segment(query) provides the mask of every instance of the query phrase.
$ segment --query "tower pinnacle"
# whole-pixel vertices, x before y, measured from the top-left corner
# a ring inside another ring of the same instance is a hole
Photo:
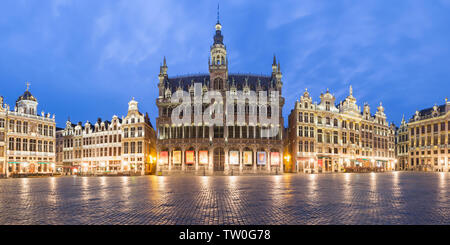
[[[220,21],[220,16],[219,13],[220,13],[219,9],[220,11],[219,4],[218,2],[217,13],[217,24],[221,24],[220,23],[219,19]]]

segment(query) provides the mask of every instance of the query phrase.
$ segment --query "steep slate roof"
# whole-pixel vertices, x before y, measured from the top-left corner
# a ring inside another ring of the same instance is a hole
[[[272,76],[263,75],[245,74],[228,74],[228,81],[230,86],[234,83],[236,86],[237,90],[242,90],[246,83],[246,79],[251,90],[256,90],[258,83],[258,79],[260,82],[260,84],[263,90],[267,90],[271,85],[274,87],[276,86],[275,79],[272,79]],[[198,75],[192,75],[182,76],[171,78],[166,79],[165,84],[165,88],[169,87],[172,93],[176,91],[180,85],[183,90],[187,91],[192,83],[200,83],[207,86],[209,85],[210,78],[210,74],[200,74]]]
[[[422,117],[427,117],[431,116],[434,111],[433,107],[429,107],[431,108],[424,109],[419,111],[419,115],[422,119]],[[445,109],[446,105],[444,104],[439,106],[438,107],[438,115],[443,115],[441,114],[445,113]],[[413,119],[414,119],[415,115],[414,115],[410,118]]]

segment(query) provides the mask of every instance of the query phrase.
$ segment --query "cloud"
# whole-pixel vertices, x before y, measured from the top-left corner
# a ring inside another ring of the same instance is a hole
[[[288,0],[290,1],[272,1],[269,7],[270,11],[270,14],[267,20],[267,27],[270,31],[270,29],[275,29],[287,24],[291,23],[300,19],[308,16],[314,13],[320,6],[318,1],[314,1],[310,0],[306,1]]]
[[[72,0],[52,0],[51,5],[52,12],[55,17],[59,17],[60,16],[60,12],[61,8],[67,7],[71,5],[72,4]]]
[[[399,0],[390,2],[369,0],[320,1],[316,0],[248,1],[231,0],[221,3],[221,16],[230,64],[230,72],[241,72],[270,73],[271,55],[275,52],[282,65],[284,87],[282,92],[286,98],[285,117],[292,108],[294,102],[307,87],[315,100],[328,88],[341,100],[348,94],[348,85],[352,85],[360,105],[367,100],[374,108],[383,99],[386,110],[400,117],[403,112],[414,111],[420,107],[439,100],[448,89],[450,74],[446,66],[450,55],[448,25],[450,21],[448,14],[449,0],[429,1],[418,1]],[[198,1],[98,0],[50,0],[43,3],[32,1],[6,1],[0,10],[1,52],[0,69],[3,81],[31,79],[55,89],[52,94],[74,93],[73,99],[81,101],[73,108],[62,108],[54,111],[58,114],[66,115],[68,110],[80,110],[79,114],[93,113],[83,116],[83,120],[90,117],[96,118],[96,113],[77,108],[90,108],[93,93],[98,89],[104,93],[95,98],[106,102],[112,97],[128,100],[130,96],[139,95],[145,98],[140,105],[156,115],[156,110],[153,97],[156,93],[157,76],[163,56],[167,56],[170,76],[188,73],[207,72],[207,64],[216,16],[217,1],[202,0]],[[104,113],[119,114],[112,106]]]

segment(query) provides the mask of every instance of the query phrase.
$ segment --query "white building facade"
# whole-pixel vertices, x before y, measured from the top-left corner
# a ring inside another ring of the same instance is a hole
[[[29,84],[27,84],[27,89],[22,96],[17,99],[15,108],[10,111],[10,106],[4,103],[3,97],[0,97],[0,174],[4,176],[52,175],[56,170],[55,161],[55,134],[56,130],[55,121],[55,115],[46,114],[42,111],[40,115],[36,114],[37,112],[38,100],[29,92]]]

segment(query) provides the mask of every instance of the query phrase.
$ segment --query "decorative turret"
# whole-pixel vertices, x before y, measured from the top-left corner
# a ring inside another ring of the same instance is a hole
[[[166,59],[166,58],[164,55],[163,63],[160,67],[160,72],[158,78],[159,78],[159,82],[158,86],[159,90],[159,98],[162,98],[164,95],[164,81],[169,78],[168,77],[167,71],[168,69]]]
[[[163,63],[164,64],[160,66],[160,71],[159,78],[161,84],[163,82],[165,77],[167,77],[167,71],[168,69],[166,61],[166,57],[164,55]]]
[[[276,58],[275,54],[273,58],[272,69],[272,73],[274,76],[277,72],[277,67]]]
[[[282,75],[280,61],[278,61],[277,70],[276,76],[277,82],[278,83],[281,85],[282,85],[281,78],[282,80]]]
[[[381,101],[379,107],[377,107],[377,108],[379,112],[383,112],[384,114],[384,106],[383,108],[382,103]]]
[[[377,108],[377,112],[375,113],[375,117],[379,119],[378,123],[380,123],[384,125],[386,122],[385,123],[386,116],[384,112],[384,107],[382,106],[382,102],[380,102],[380,104]]]
[[[30,83],[28,82],[26,83],[27,87],[27,88],[23,95],[18,98],[16,102],[16,107],[18,111],[27,114],[35,115],[37,111],[37,107],[38,103],[36,98],[30,93],[29,89]]]
[[[129,105],[128,109],[128,113],[133,112],[138,112],[138,103],[139,102],[135,101],[134,96],[131,101],[127,104]]]
[[[446,113],[450,111],[450,102],[447,97],[446,99],[445,97],[445,111]]]

